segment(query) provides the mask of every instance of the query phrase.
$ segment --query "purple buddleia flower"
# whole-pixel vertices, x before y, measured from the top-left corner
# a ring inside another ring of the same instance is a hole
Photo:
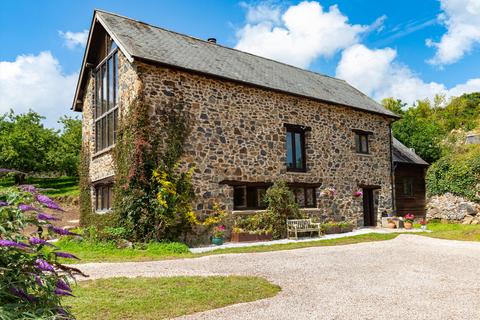
[[[60,235],[72,235],[79,236],[79,234],[74,233],[66,229],[56,227],[52,225],[50,225],[49,228],[54,232]]]
[[[50,246],[55,247],[54,245],[45,240],[36,237],[32,237],[29,239],[29,243],[32,245],[46,245]]]
[[[44,213],[40,213],[37,215],[37,219],[40,220],[49,221],[62,220],[58,218],[48,214]]]
[[[38,211],[38,209],[30,205],[24,204],[20,204],[18,207],[20,210],[25,212],[28,211]]]
[[[36,266],[39,270],[46,271],[54,272],[54,269],[52,265],[51,265],[46,261],[42,259],[37,259],[35,265],[36,263]]]
[[[36,282],[39,286],[43,286],[43,283],[41,279],[38,275],[34,275],[35,280]]]
[[[72,290],[68,284],[64,281],[61,279],[59,279],[56,284],[56,288],[64,291],[72,292]]]
[[[0,207],[4,206],[8,206],[9,204],[8,203],[4,201],[0,201]]]
[[[22,289],[17,288],[13,287],[10,287],[10,292],[14,295],[26,301],[30,302],[34,302],[35,300],[36,299],[32,296],[28,294]]]
[[[54,290],[54,292],[56,295],[65,296],[70,296],[74,297],[74,295],[69,292],[62,290],[61,290],[57,288],[57,289]]]
[[[61,211],[64,211],[58,204],[48,197],[44,195],[40,194],[39,193],[36,197],[37,201],[38,201],[44,205],[48,208]]]
[[[35,187],[32,185],[20,185],[19,188],[24,191],[32,193],[35,193],[37,191],[36,187]]]
[[[10,169],[0,168],[0,173],[15,173],[26,174],[22,172],[17,170]]]
[[[12,241],[13,240],[6,240],[0,239],[0,247],[9,247],[24,248],[28,247],[28,245],[24,243]]]
[[[54,254],[58,257],[70,259],[75,259],[80,260],[79,258],[72,254],[64,252],[54,252]]]

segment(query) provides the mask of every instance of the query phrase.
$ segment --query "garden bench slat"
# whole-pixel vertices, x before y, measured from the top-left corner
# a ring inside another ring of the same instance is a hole
[[[315,223],[310,219],[288,219],[286,220],[287,226],[287,236],[290,240],[291,239],[290,234],[293,233],[295,234],[295,239],[298,240],[298,233],[303,232],[318,232],[318,235],[321,236],[321,228],[320,223]]]

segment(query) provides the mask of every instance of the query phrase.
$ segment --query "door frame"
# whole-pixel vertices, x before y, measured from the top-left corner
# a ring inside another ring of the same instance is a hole
[[[374,191],[380,188],[377,186],[362,186],[363,197],[362,202],[363,200],[363,219],[365,227],[376,227],[378,220],[377,212],[375,202],[375,195]]]

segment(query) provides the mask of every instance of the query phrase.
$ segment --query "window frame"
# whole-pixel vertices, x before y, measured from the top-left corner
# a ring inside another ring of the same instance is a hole
[[[94,185],[95,199],[95,212],[99,213],[103,213],[112,211],[113,205],[113,183],[102,183]]]
[[[309,127],[297,125],[288,124],[284,124],[285,129],[286,127],[285,138],[286,142],[285,146],[286,156],[286,160],[285,162],[288,172],[307,172],[306,163],[306,144],[305,133],[312,129]],[[296,141],[295,137],[296,133],[300,135],[300,151],[302,159],[301,167],[297,167],[297,158]],[[290,133],[292,137],[291,142],[292,158],[292,162],[293,166],[289,166],[288,161],[288,140],[287,138]]]
[[[118,90],[118,55],[119,51],[117,47],[109,53],[98,65],[94,70],[95,95],[94,118],[94,124],[93,128],[95,140],[95,155],[109,150],[115,145],[116,139],[116,132],[118,128],[119,103]],[[104,87],[103,81],[107,82]],[[115,74],[111,76],[112,70]]]
[[[413,197],[414,195],[414,190],[413,185],[414,187],[413,178],[411,177],[405,177],[403,178],[402,179],[402,196],[405,197]],[[407,188],[408,190],[408,184],[409,186],[410,192],[408,193],[406,193]]]
[[[265,193],[272,184],[270,183],[247,183],[235,182],[235,184],[230,184],[233,188],[233,210],[241,211],[256,210],[262,210],[266,209],[266,205],[264,205],[260,202],[259,195],[263,192]],[[288,185],[290,189],[294,194],[296,203],[299,205],[299,208],[304,208],[308,209],[317,208],[317,189],[319,186],[319,184],[312,184],[292,183]],[[244,203],[240,205],[236,204],[237,202],[235,197],[236,193],[236,190],[243,190],[243,195]],[[300,190],[300,188],[303,193],[304,201],[304,205],[300,205],[296,190]],[[250,195],[254,194],[255,201],[255,205],[249,205],[249,196]],[[308,190],[311,190],[312,202],[311,204],[308,204]]]
[[[358,154],[367,155],[371,154],[370,153],[370,137],[373,133],[369,131],[357,130],[356,129],[352,130],[354,133],[355,152]],[[363,138],[365,139],[365,143],[366,149],[363,149],[362,137]]]

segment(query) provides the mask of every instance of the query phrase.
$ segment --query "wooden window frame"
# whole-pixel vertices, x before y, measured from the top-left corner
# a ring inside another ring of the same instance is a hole
[[[354,133],[355,150],[357,154],[362,154],[367,155],[365,154],[370,154],[370,138],[369,138],[373,133],[369,131],[359,130],[356,129],[352,130]],[[362,144],[362,138],[364,138],[366,143],[366,150],[363,149]]]
[[[95,78],[95,97],[94,120],[95,153],[100,153],[113,147],[116,141],[116,133],[118,126],[119,107],[118,88],[118,49],[115,49],[108,54],[99,64],[94,70]],[[113,97],[110,97],[110,82],[114,82],[111,85],[113,89],[112,91]],[[105,71],[106,82],[105,89],[103,85],[104,75]],[[115,73],[113,76],[110,75],[111,71]],[[104,104],[106,101],[106,107]],[[110,69],[110,64],[112,65]]]
[[[414,186],[413,179],[414,178],[409,177],[405,177],[403,178],[402,179],[402,196],[405,197],[413,197],[414,195],[413,184]],[[407,188],[406,187],[407,184],[410,185],[410,192],[408,193],[405,192]]]
[[[286,137],[290,133],[292,136],[291,144],[292,156],[292,162],[293,166],[288,166],[288,146],[286,146],[286,164],[288,172],[307,172],[306,163],[306,144],[305,133],[311,130],[311,127],[289,124],[283,124],[286,129]],[[300,134],[300,144],[301,142],[300,151],[302,158],[301,168],[297,166],[297,160],[296,143],[295,134]]]
[[[95,211],[100,213],[104,212],[108,212],[112,210],[113,200],[113,183],[102,183],[94,186],[95,192]]]

